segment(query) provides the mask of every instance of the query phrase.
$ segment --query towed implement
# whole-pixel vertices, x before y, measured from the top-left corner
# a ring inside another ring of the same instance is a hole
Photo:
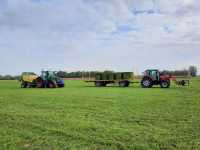
[[[30,72],[23,72],[20,79],[22,89],[23,88],[36,88],[34,87],[41,88],[49,88],[64,87],[64,80],[63,80],[56,75],[56,72],[50,71],[42,71],[41,75],[39,76],[34,73]]]

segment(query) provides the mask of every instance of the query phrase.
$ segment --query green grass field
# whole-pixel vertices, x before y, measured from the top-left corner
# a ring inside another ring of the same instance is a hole
[[[30,150],[34,149],[51,150],[73,149],[88,150],[126,149],[151,150],[181,150],[200,149],[200,79],[193,79],[190,87],[177,87],[173,85],[170,89],[163,89],[157,88],[147,89],[143,89],[138,86],[132,86],[128,88],[111,87],[101,88],[97,88],[82,81],[66,81],[66,87],[62,89],[21,89],[18,81],[0,81],[0,149],[3,150],[25,149]]]

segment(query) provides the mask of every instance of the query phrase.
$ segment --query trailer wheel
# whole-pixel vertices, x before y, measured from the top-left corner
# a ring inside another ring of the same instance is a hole
[[[170,81],[168,80],[162,80],[160,84],[161,88],[169,88],[170,86]]]
[[[130,81],[120,81],[119,84],[120,87],[128,87],[130,83],[128,82]]]
[[[144,88],[152,88],[153,84],[153,82],[151,78],[150,78],[144,77],[146,78],[143,78],[141,82],[141,86]]]
[[[100,81],[96,81],[95,84],[96,87],[101,87],[106,86],[106,84]]]

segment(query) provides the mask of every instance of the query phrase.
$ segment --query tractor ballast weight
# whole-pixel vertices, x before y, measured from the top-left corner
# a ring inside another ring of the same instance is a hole
[[[64,87],[64,81],[57,76],[56,73],[57,72],[49,71],[42,71],[41,76],[39,76],[34,73],[30,72],[26,72],[22,73],[20,80],[21,82],[21,87],[24,88],[34,87],[41,88],[49,88]]]

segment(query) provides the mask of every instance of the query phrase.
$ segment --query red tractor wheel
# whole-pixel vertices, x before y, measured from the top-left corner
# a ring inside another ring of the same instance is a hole
[[[170,80],[162,80],[160,83],[161,88],[169,88],[170,86]]]
[[[152,79],[148,77],[144,77],[141,82],[141,86],[144,88],[152,88],[153,84],[153,83]]]

